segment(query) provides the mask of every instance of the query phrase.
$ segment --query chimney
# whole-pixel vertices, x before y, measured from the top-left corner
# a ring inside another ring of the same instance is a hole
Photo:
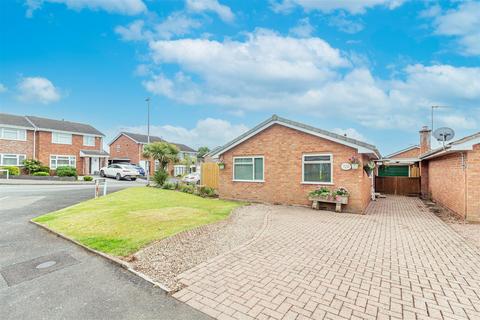
[[[427,127],[429,126],[423,126],[421,130],[419,131],[420,135],[420,154],[430,151],[431,147],[431,130]]]

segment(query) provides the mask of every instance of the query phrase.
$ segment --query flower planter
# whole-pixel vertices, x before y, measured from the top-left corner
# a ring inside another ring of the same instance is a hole
[[[225,168],[225,164],[223,163],[218,163],[218,166],[220,170],[223,170]]]
[[[312,201],[312,208],[318,210],[319,208],[319,203],[321,202],[330,203],[334,203],[335,205],[335,211],[337,212],[341,212],[341,207],[342,203],[344,205],[348,204],[348,196],[334,196],[328,195],[330,196],[309,196],[307,200]]]
[[[359,168],[359,164],[357,163],[352,163],[351,166],[353,170],[357,170]]]

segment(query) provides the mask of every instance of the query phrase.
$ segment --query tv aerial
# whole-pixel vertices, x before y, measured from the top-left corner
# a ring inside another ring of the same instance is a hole
[[[445,142],[452,140],[454,138],[455,134],[454,130],[450,128],[446,127],[442,127],[437,129],[433,132],[433,135],[436,139],[437,141],[442,142],[443,148],[445,148]]]

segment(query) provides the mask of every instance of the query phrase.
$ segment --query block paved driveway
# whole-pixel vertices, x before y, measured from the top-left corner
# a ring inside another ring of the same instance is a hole
[[[389,196],[371,204],[366,215],[340,214],[303,208],[272,206],[266,226],[261,234],[249,243],[189,270],[180,276],[186,287],[174,295],[178,299],[218,319],[480,319],[480,250],[469,245],[456,232],[427,210],[419,199]]]

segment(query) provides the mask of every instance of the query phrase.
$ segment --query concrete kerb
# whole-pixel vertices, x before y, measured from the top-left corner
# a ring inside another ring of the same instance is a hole
[[[148,276],[133,269],[130,264],[122,260],[88,247],[77,241],[44,225],[31,220],[29,222],[36,225],[53,234],[59,237],[75,244],[83,248],[89,252],[98,255],[107,260],[107,261],[124,269],[139,277],[153,285],[158,287],[163,290],[166,294],[170,294],[171,290],[166,286],[153,280]]]
[[[89,182],[83,181],[59,181],[37,180],[10,180],[0,179],[0,185],[15,185],[13,186],[20,185],[93,185],[96,183],[93,181]]]

